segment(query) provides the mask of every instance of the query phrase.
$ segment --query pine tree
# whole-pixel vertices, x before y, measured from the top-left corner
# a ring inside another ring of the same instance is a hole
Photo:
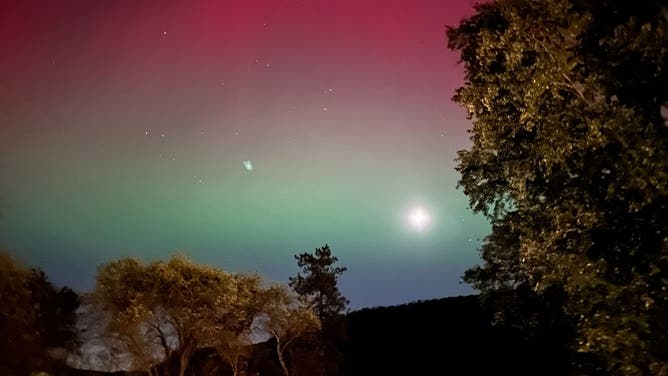
[[[299,267],[302,268],[303,276],[300,272],[296,277],[290,277],[290,285],[298,295],[311,304],[320,320],[325,321],[343,312],[349,302],[346,298],[341,295],[338,286],[338,277],[348,269],[344,267],[335,267],[334,264],[338,261],[337,257],[333,256],[329,246],[325,245],[321,248],[316,248],[315,253],[304,253],[294,256],[297,261]]]

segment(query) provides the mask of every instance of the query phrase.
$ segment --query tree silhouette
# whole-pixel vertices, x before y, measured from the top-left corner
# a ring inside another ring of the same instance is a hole
[[[323,322],[343,312],[349,302],[346,298],[342,296],[338,288],[338,277],[348,269],[344,267],[333,266],[339,259],[332,255],[331,249],[327,244],[321,248],[317,248],[313,254],[309,253],[304,253],[294,256],[299,266],[304,274],[298,273],[297,277],[290,277],[289,284],[299,296],[313,306],[317,316]]]
[[[74,341],[75,333],[75,312],[79,305],[79,296],[68,288],[56,288],[40,269],[29,269],[23,266],[6,253],[0,250],[0,296],[2,300],[0,307],[0,355],[0,374],[27,374],[40,371],[53,371],[64,365],[64,357]]]
[[[577,320],[578,336],[573,343],[579,351],[598,354],[607,361],[608,373],[630,375],[668,373],[668,341],[663,334],[668,327],[668,133],[661,114],[668,100],[668,9],[662,1],[645,1],[641,4],[623,1],[525,0],[500,0],[476,6],[476,14],[447,31],[450,48],[460,51],[466,71],[466,81],[453,98],[466,108],[473,124],[471,149],[459,151],[457,170],[461,173],[461,184],[473,210],[486,215],[494,226],[482,249],[484,264],[468,272],[465,279],[484,292],[527,286],[539,294],[555,287],[565,293],[564,311]]]

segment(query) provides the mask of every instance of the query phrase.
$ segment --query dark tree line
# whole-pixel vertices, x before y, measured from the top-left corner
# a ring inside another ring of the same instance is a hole
[[[5,252],[0,252],[0,360],[0,375],[28,375],[34,371],[50,371],[61,368],[67,352],[73,350],[76,346],[75,312],[79,305],[79,298],[70,288],[56,288],[40,269],[30,269],[23,266]]]

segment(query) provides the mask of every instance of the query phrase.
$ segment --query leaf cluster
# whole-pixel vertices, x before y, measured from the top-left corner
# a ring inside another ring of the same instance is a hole
[[[213,348],[238,372],[243,368],[244,360],[250,353],[248,349],[258,329],[275,336],[295,338],[307,331],[318,329],[318,323],[307,319],[314,314],[283,288],[276,286],[265,287],[260,276],[253,274],[230,274],[220,269],[195,263],[180,255],[165,262],[161,261],[146,263],[130,258],[107,263],[99,267],[94,295],[100,310],[108,313],[111,317],[106,332],[124,346],[124,351],[132,353],[134,363],[131,368],[148,371],[155,370],[161,364],[176,364],[180,372],[184,372],[195,352],[205,348]]]
[[[485,264],[468,271],[464,278],[485,292],[527,284],[538,293],[557,284],[568,295],[564,311],[578,321],[579,335],[574,345],[581,351],[599,354],[608,361],[609,371],[625,374],[657,373],[668,366],[668,343],[654,334],[666,326],[668,306],[668,131],[661,114],[668,100],[668,8],[660,1],[641,1],[642,5],[621,1],[501,0],[476,6],[476,14],[447,31],[450,48],[460,51],[467,76],[453,99],[465,107],[473,124],[470,149],[459,151],[457,169],[461,175],[460,186],[469,197],[471,209],[488,216],[493,226],[480,251]]]

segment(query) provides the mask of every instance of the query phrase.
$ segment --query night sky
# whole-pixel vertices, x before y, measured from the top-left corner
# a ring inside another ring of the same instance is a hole
[[[473,13],[472,0],[442,1],[137,1],[3,1],[0,13],[0,244],[25,263],[43,268],[53,281],[84,291],[92,289],[97,264],[127,256],[163,260],[180,250],[197,262],[215,265],[232,272],[258,271],[270,280],[283,281],[298,271],[293,255],[328,243],[347,269],[340,286],[353,308],[404,303],[415,300],[471,293],[470,286],[460,283],[463,270],[478,262],[478,242],[490,229],[485,219],[468,211],[466,197],[455,187],[459,176],[454,169],[456,151],[469,146],[465,111],[449,100],[464,78],[457,54],[447,49],[444,28]]]

